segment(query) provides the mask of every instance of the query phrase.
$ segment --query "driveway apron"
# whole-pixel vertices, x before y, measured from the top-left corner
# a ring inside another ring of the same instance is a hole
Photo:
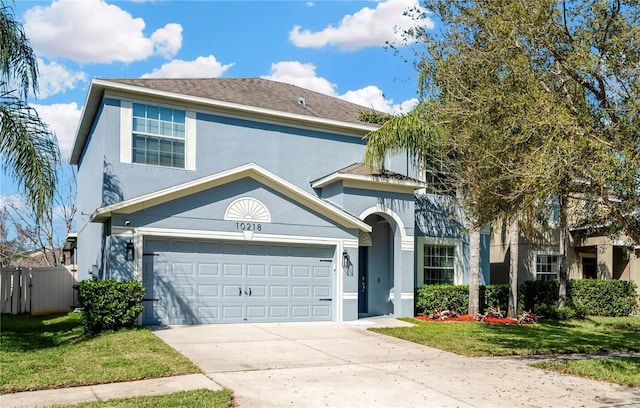
[[[197,364],[213,381],[233,391],[239,407],[533,407],[585,407],[640,406],[640,390],[545,371],[530,367],[520,360],[499,358],[468,358],[368,331],[367,327],[384,325],[384,320],[351,324],[330,322],[298,323],[230,324],[183,326],[175,326],[154,331],[156,335]],[[392,325],[399,321],[388,320]]]

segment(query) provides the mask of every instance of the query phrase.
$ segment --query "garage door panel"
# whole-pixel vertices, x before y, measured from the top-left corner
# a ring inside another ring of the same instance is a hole
[[[294,305],[292,306],[291,307],[291,314],[292,318],[303,319],[309,319],[312,317],[310,312],[312,308],[308,305]]]
[[[194,265],[191,263],[175,263],[175,261],[172,265],[172,273],[175,275],[194,275]]]
[[[200,321],[205,324],[218,322],[220,319],[220,307],[198,307],[198,316]]]
[[[250,297],[247,301],[251,302],[260,301],[265,301],[263,300],[267,298],[267,286],[265,285],[253,284],[252,285],[248,287],[249,292],[249,297]]]
[[[269,317],[273,319],[282,320],[286,320],[290,319],[290,315],[289,311],[290,307],[287,305],[270,305],[269,308]]]
[[[309,286],[292,286],[291,290],[291,294],[292,298],[310,298],[310,290]]]
[[[243,276],[243,265],[241,264],[224,264],[223,267],[223,276],[226,277],[232,276],[233,277],[239,277]]]
[[[156,322],[167,324],[210,323],[251,321],[258,322],[279,321],[332,320],[332,302],[322,302],[321,298],[331,299],[333,269],[331,260],[335,249],[331,247],[313,247],[212,242],[204,241],[151,241],[145,243],[145,253],[159,248],[166,251],[153,251],[153,256],[145,257],[143,276],[143,281],[148,292],[159,298],[159,302],[145,302],[144,321],[149,324]],[[189,244],[194,248],[190,253]]]
[[[285,298],[289,297],[289,286],[279,285],[270,285],[269,290],[269,297],[274,298]]]
[[[292,277],[297,278],[307,278],[311,276],[310,267],[308,266],[301,266],[297,265],[292,267]]]
[[[266,277],[267,275],[267,265],[263,264],[251,264],[247,265],[247,276],[250,277]]]
[[[198,285],[198,297],[201,298],[207,299],[212,298],[219,299],[220,297],[220,287],[217,285]]]
[[[328,286],[314,286],[313,289],[313,297],[320,298],[330,298],[331,296],[331,288]]]
[[[222,319],[228,320],[229,319],[233,320],[234,319],[242,319],[243,315],[244,309],[242,305],[238,305],[236,306],[223,306],[221,307],[222,311]]]
[[[313,316],[317,318],[323,318],[321,317],[330,318],[331,316],[331,307],[328,305],[314,305],[313,307],[312,305]]]
[[[321,266],[323,267],[314,267],[313,270],[313,276],[316,278],[327,278],[331,276],[331,268],[330,268],[326,266]]]
[[[273,277],[277,277],[284,278],[289,277],[289,267],[285,265],[271,265],[270,267],[270,271],[269,276]]]
[[[267,306],[265,305],[257,305],[253,306],[247,306],[246,308],[246,312],[247,320],[255,319],[264,320],[267,318]]]
[[[242,296],[243,296],[242,289],[243,284],[236,283],[235,284],[223,285],[222,286],[222,293],[224,298],[227,298],[236,299]]]

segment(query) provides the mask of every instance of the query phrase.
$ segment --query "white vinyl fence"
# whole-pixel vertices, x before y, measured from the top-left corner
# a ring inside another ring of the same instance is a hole
[[[69,267],[60,266],[44,268],[2,268],[0,272],[0,313],[39,315],[71,311],[76,304],[76,296],[74,286],[77,282],[76,270]]]

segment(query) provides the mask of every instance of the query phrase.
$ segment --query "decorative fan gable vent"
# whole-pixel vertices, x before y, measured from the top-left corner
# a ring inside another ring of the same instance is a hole
[[[254,198],[244,197],[235,200],[228,206],[224,215],[224,220],[244,221],[267,222],[271,222],[270,212],[262,202]]]

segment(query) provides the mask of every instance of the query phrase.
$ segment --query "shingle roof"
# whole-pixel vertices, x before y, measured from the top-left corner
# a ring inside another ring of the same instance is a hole
[[[360,124],[365,123],[358,120],[358,114],[363,111],[368,111],[372,109],[290,84],[259,78],[189,78],[181,79],[164,78],[160,79],[102,79],[111,82],[146,88],[158,91],[169,92],[233,103],[248,106],[326,119]]]
[[[390,179],[409,181],[419,181],[415,179],[402,174],[396,173],[392,171],[388,170],[381,170],[375,167],[369,166],[361,162],[359,163],[355,163],[337,171],[336,173],[341,174],[350,174],[360,176],[369,176]]]

